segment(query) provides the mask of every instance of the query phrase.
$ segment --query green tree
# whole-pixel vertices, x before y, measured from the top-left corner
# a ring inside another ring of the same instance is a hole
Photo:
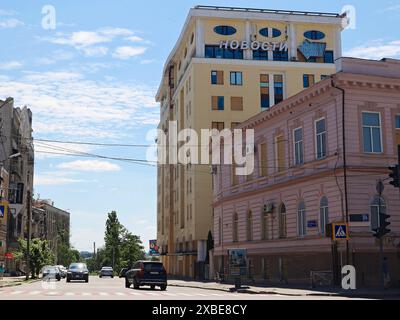
[[[119,268],[120,258],[120,254],[121,236],[123,229],[123,227],[119,221],[116,212],[112,211],[111,213],[108,213],[108,217],[106,223],[106,228],[104,240],[105,240],[105,249],[106,259],[102,262],[106,262],[116,270]]]
[[[35,238],[31,240],[29,254],[29,266],[32,278],[38,277],[42,268],[46,265],[53,264],[55,259],[54,255],[50,249],[49,245],[47,241]],[[21,238],[18,240],[19,246],[18,250],[14,254],[16,260],[21,261],[26,261],[27,251],[27,241]]]
[[[119,267],[122,268],[132,268],[134,263],[139,260],[143,260],[145,256],[144,248],[141,241],[139,236],[134,235],[127,230],[128,229],[123,228],[122,231],[121,255],[121,259]]]

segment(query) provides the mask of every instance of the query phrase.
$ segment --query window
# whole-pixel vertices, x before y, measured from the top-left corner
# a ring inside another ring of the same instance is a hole
[[[371,153],[378,153],[382,152],[381,136],[380,117],[380,113],[368,112],[363,112],[362,114],[363,136],[364,152]]]
[[[219,232],[218,233],[219,235],[219,239],[218,243],[221,244],[222,244],[222,222],[221,218],[219,218],[218,223]]]
[[[222,71],[211,71],[211,84],[216,85],[223,85],[224,83],[224,72]]]
[[[252,213],[250,210],[247,215],[247,241],[252,241],[253,239],[253,220]]]
[[[371,202],[370,204],[371,226],[371,231],[380,227],[380,220],[379,218],[381,213],[386,215],[386,204],[385,200],[381,197],[377,196],[375,196]]]
[[[396,135],[396,145],[400,145],[400,115],[396,115],[395,118],[395,128],[396,130],[395,129]]]
[[[315,122],[316,138],[316,158],[319,159],[325,158],[327,153],[326,148],[326,123],[325,119],[320,119]]]
[[[238,214],[236,213],[234,213],[233,222],[233,242],[237,242],[238,240]]]
[[[263,240],[267,240],[269,239],[268,236],[268,213],[264,212],[262,214],[262,238]]]
[[[259,149],[259,174],[262,178],[263,177],[267,176],[267,144],[265,143],[261,143]]]
[[[334,55],[333,51],[326,50],[324,54],[324,63],[334,63]]]
[[[301,236],[305,236],[306,234],[306,208],[304,202],[302,202],[299,204],[298,211],[298,235]]]
[[[243,59],[243,50],[239,49],[221,48],[217,45],[206,45],[205,48],[205,57],[208,58],[229,59]]]
[[[275,138],[276,150],[276,156],[277,154],[276,160],[277,172],[283,172],[285,169],[285,141],[283,135],[281,135]]]
[[[273,60],[276,61],[288,61],[288,51],[286,50],[281,50],[277,49],[273,51]]]
[[[303,87],[306,88],[310,87],[310,86],[314,85],[315,81],[315,79],[314,75],[310,74],[304,74],[303,77]]]
[[[321,234],[325,234],[325,230],[326,226],[329,222],[329,213],[328,204],[328,200],[325,196],[321,198],[320,203],[320,232]]]
[[[230,84],[233,85],[242,85],[243,83],[243,81],[242,72],[237,72],[235,71],[230,73]]]
[[[304,163],[303,146],[303,132],[302,128],[298,128],[293,131],[294,142],[294,159],[295,165],[300,165]]]
[[[261,75],[260,76],[260,86],[261,104],[261,108],[264,109],[268,109],[270,106],[269,84],[269,75],[267,74],[263,74]]]
[[[212,96],[212,110],[220,110],[220,111],[224,110],[224,97],[222,96]]]
[[[284,204],[283,203],[280,205],[279,212],[279,237],[282,238],[286,238],[287,236],[286,217],[286,208]]]
[[[327,75],[321,75],[321,78],[320,76],[321,81],[326,79],[330,77]]]
[[[283,76],[281,75],[274,75],[274,103],[277,104],[283,101]]]
[[[253,59],[256,60],[263,60],[267,61],[268,59],[268,51],[260,49],[256,50],[253,50]]]
[[[190,44],[193,44],[194,38],[194,33],[191,34]]]
[[[216,130],[220,131],[224,130],[224,122],[212,122],[212,129],[216,129]]]
[[[233,129],[239,125],[240,125],[240,122],[231,122],[231,129]]]
[[[309,30],[311,31],[307,31],[304,33],[304,37],[311,40],[320,40],[324,38],[325,38],[325,34],[323,32],[315,30]]]
[[[234,111],[243,111],[243,97],[231,97],[231,110]]]
[[[270,37],[275,38],[280,36],[281,35],[281,31],[279,29],[273,28],[263,28],[259,31],[260,35],[261,35],[265,37]]]
[[[220,25],[221,26],[217,26],[214,28],[214,32],[221,35],[232,35],[236,33],[236,29],[233,27],[232,26]]]

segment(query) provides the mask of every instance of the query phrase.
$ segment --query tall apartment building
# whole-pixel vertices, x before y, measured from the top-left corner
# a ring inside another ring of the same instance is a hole
[[[9,203],[9,212],[7,222],[7,251],[11,251],[18,247],[18,238],[28,238],[28,221],[27,198],[28,190],[32,195],[33,189],[34,161],[34,151],[32,139],[32,114],[29,108],[25,106],[22,108],[14,108],[14,99],[8,98],[4,101],[0,101],[0,160],[2,165],[9,174],[9,192],[7,196]],[[21,268],[12,261],[7,261],[6,270],[15,270]]]
[[[341,36],[343,16],[336,14],[220,7],[197,6],[190,11],[178,40],[166,62],[156,99],[161,104],[159,129],[163,130],[168,137],[174,133],[168,131],[170,121],[177,121],[177,131],[187,128],[197,130],[214,128],[219,130],[232,127],[290,97],[335,72],[334,60],[341,57]],[[206,241],[208,233],[212,230],[213,213],[212,204],[212,181],[209,165],[167,165],[158,166],[158,189],[157,236],[163,260],[169,273],[184,276],[193,277],[199,274],[206,256]]]
[[[2,210],[0,212],[0,266],[5,264],[5,256],[7,245],[7,232],[8,202],[8,196],[9,176],[8,172],[2,167],[0,169],[0,205],[2,206]]]

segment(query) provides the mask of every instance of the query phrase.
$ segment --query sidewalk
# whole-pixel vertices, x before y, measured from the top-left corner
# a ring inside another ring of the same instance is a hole
[[[238,291],[239,293],[258,294],[276,294],[288,296],[337,296],[359,298],[374,298],[378,299],[389,298],[400,298],[400,289],[393,289],[383,290],[371,288],[352,290],[344,290],[340,288],[323,288],[315,289],[299,288],[277,287],[244,286]],[[232,284],[222,284],[214,282],[203,282],[179,280],[169,280],[167,285],[171,286],[195,288],[210,290],[217,290],[226,292],[230,292],[234,285]]]
[[[31,279],[27,281],[25,280],[25,276],[21,276],[19,277],[3,277],[3,279],[0,279],[0,288],[5,287],[17,286],[22,284],[25,283],[29,283],[34,282],[40,280],[38,279]]]

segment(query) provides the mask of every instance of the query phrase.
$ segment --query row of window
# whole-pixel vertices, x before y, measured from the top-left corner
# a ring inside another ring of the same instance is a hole
[[[205,45],[205,58],[230,59],[244,59],[243,50],[239,49],[223,48],[217,45]],[[272,56],[269,56],[269,51],[259,49],[257,50],[253,50],[253,60],[260,60],[267,61],[271,59],[274,61],[289,61],[288,51],[281,51],[277,49],[272,52]],[[334,54],[332,50],[326,50],[322,58],[312,57],[305,60],[308,62],[334,63]]]
[[[319,221],[312,220],[308,220],[306,205],[304,201],[300,201],[297,208],[297,236],[303,237],[307,235],[308,229],[312,229],[318,227],[321,235],[325,234],[326,225],[330,222],[329,213],[329,204],[327,196],[323,196],[320,200],[319,205]],[[376,196],[370,201],[370,223],[371,231],[379,227],[380,221],[379,217],[381,213],[386,214],[386,203],[384,198]],[[278,225],[279,223],[278,234],[279,238],[287,238],[287,213],[285,204],[282,202],[278,208]],[[270,240],[275,238],[271,231],[273,230],[270,223],[273,218],[270,213],[262,212],[260,223],[262,227],[262,240]],[[255,223],[252,211],[248,211],[246,217],[246,241],[254,241],[253,228]],[[239,242],[239,215],[234,213],[232,225],[232,236],[233,242]],[[221,245],[223,229],[222,221],[219,217],[218,227],[219,237],[219,242]]]
[[[236,34],[237,30],[235,27],[226,25],[219,25],[214,28],[214,32],[220,35],[228,36]],[[265,37],[269,37],[274,38],[281,36],[282,32],[279,29],[273,28],[264,27],[259,30],[259,34]],[[311,40],[321,40],[325,38],[325,34],[323,32],[316,30],[310,30],[305,32],[304,33],[304,37]]]
[[[223,85],[224,83],[224,71],[211,71],[211,84],[214,85]],[[243,79],[242,72],[241,72],[234,71],[230,72],[230,85],[236,85],[241,86],[243,83]]]
[[[225,108],[225,100],[224,96],[212,96],[211,99],[211,109],[214,110],[223,111]],[[243,111],[243,97],[231,97],[230,100],[231,106],[231,110],[234,111]]]

